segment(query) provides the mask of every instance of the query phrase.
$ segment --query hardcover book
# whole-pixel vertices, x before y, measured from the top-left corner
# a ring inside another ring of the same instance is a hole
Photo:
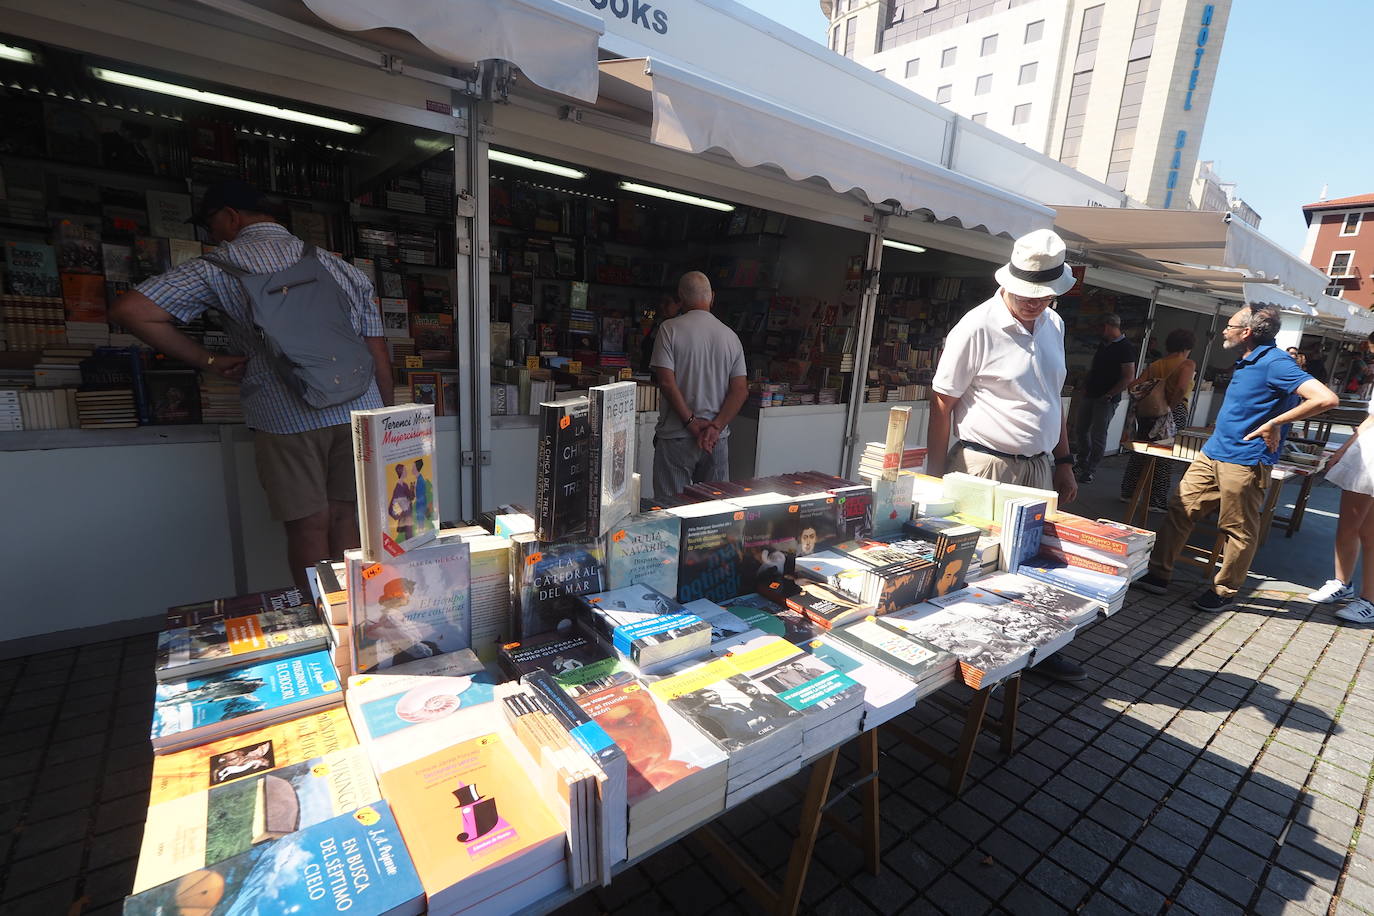
[[[588,394],[588,534],[603,536],[637,509],[632,477],[636,464],[636,429],[637,383],[629,381],[589,388]]]
[[[205,677],[161,682],[156,689],[154,718],[150,732],[155,752],[184,748],[340,703],[342,690],[327,650],[270,661]]]
[[[539,540],[549,542],[583,534],[587,531],[589,408],[586,397],[540,403],[540,433],[537,466],[535,515]]]
[[[606,587],[611,590],[631,585],[648,586],[666,595],[675,594],[677,590],[681,519],[664,510],[629,516],[611,528],[606,539]]]
[[[556,631],[569,632],[573,621],[580,613],[579,596],[597,593],[604,590],[604,553],[600,538],[571,539],[559,543],[541,544],[532,534],[512,536],[512,581],[516,603],[514,614],[516,626],[514,638],[525,640],[537,635]]]
[[[426,910],[423,890],[387,801],[379,801],[302,829],[126,899],[123,911],[126,916],[233,916],[250,913],[287,913],[317,916],[347,911],[358,916],[417,916]]]
[[[321,648],[328,642],[328,630],[312,603],[221,619],[163,631],[159,635],[154,674],[158,680],[189,677],[246,665],[255,662]]]
[[[366,562],[359,551],[345,551],[348,574],[348,604],[353,653],[353,672],[361,674],[420,659],[470,648],[471,635],[470,546],[457,538],[443,538],[382,564]]]
[[[378,801],[380,796],[368,757],[361,748],[353,747],[224,784],[149,807],[133,889],[135,894],[248,851],[255,845],[271,841]]]
[[[667,511],[681,519],[681,534],[676,598],[683,602],[704,598],[720,603],[743,592],[740,568],[743,556],[744,510],[723,500],[671,507]]]
[[[363,559],[373,563],[391,558],[433,540],[439,528],[439,506],[435,463],[434,406],[411,405],[352,412],[354,453]]]

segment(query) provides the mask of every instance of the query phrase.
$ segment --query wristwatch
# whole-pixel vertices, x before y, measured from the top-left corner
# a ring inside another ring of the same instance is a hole
[[[216,355],[213,353],[208,353],[206,363],[206,368],[209,368],[213,366],[216,360]]]
[[[1076,458],[1071,452],[1063,456],[1054,457],[1054,463],[1056,466],[1061,465],[1072,465],[1076,463]]]

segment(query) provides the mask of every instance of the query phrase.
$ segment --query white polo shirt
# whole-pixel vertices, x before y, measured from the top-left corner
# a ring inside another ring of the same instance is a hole
[[[1063,322],[1055,310],[1046,310],[1036,321],[1034,332],[1027,331],[1004,304],[1000,292],[964,315],[949,333],[932,384],[935,392],[960,399],[953,412],[950,445],[960,438],[1001,452],[1029,456],[1051,452],[1060,439],[1062,415],[1061,393],[1066,377]]]

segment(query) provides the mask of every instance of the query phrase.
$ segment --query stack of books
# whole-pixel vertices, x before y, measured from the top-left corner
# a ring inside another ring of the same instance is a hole
[[[1018,567],[1021,574],[1099,603],[1106,614],[1114,613],[1122,608],[1129,581],[1126,577],[1095,571],[1058,562],[1047,557],[1043,553]]]
[[[610,646],[620,658],[647,673],[704,654],[711,644],[711,626],[687,610],[675,600],[648,586],[633,585],[580,597],[586,611],[584,619],[591,631]]]
[[[861,476],[872,480],[881,477],[886,466],[884,462],[884,442],[868,442],[861,456],[858,471]],[[924,465],[928,450],[924,447],[906,447],[898,454],[893,454],[893,458],[898,459],[897,468],[915,471],[919,471]]]
[[[1133,580],[1144,574],[1155,539],[1153,532],[1105,519],[1094,521],[1067,513],[1058,512],[1047,516],[1041,550],[1046,556],[1066,564]]]
[[[21,405],[21,393],[18,389],[0,388],[0,431],[20,430],[24,428],[23,419],[23,411]]]
[[[199,382],[202,422],[209,424],[234,424],[244,422],[238,385],[210,372],[201,372]]]
[[[960,672],[965,684],[975,689],[997,683],[1029,666],[1034,650],[1033,646],[1012,637],[981,619],[930,603],[924,603],[883,618],[885,622],[951,653],[958,658]]]
[[[280,603],[276,606],[244,613],[247,609],[231,611],[231,616],[208,619],[209,615],[198,615],[195,621],[164,629],[159,633],[155,665],[155,677],[160,681],[200,677],[273,659],[323,649],[329,644],[329,630],[314,603]]]
[[[885,618],[870,616],[854,623],[835,629],[827,638],[902,675],[913,684],[912,698],[923,697],[950,683],[957,675],[959,661],[955,655],[928,641],[912,635]]]
[[[138,412],[133,389],[109,389],[92,391],[78,391],[75,396],[78,414],[79,428],[86,429],[132,428],[139,425]]]

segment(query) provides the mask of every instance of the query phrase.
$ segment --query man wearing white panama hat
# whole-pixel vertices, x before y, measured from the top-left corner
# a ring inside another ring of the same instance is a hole
[[[1009,263],[995,271],[1000,287],[994,296],[967,312],[949,333],[935,373],[927,436],[927,472],[937,477],[950,470],[1058,492],[1061,506],[1076,498],[1077,488],[1061,399],[1066,373],[1063,322],[1053,308],[1056,298],[1074,285],[1074,277],[1065,263],[1065,244],[1055,232],[1042,228],[1015,241]],[[1061,680],[1081,680],[1085,674],[1080,667],[1055,654],[1033,669]]]

